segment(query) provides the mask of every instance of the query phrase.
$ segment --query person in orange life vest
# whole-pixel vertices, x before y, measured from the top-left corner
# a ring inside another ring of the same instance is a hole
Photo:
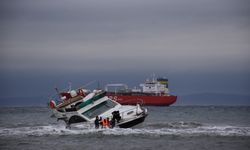
[[[102,122],[102,128],[105,127],[106,127],[106,119],[102,119],[101,124]]]
[[[105,119],[102,120],[103,127],[108,128],[109,128],[109,118]]]
[[[109,129],[110,125],[110,121],[108,117],[106,120],[106,127],[108,127]]]

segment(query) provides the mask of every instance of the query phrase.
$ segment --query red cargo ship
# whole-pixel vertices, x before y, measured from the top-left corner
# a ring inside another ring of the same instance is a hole
[[[136,104],[141,103],[145,105],[162,106],[168,106],[176,102],[177,98],[177,96],[171,95],[169,94],[168,83],[168,79],[164,78],[157,78],[155,81],[154,77],[151,81],[146,79],[145,83],[141,84],[140,83],[140,88],[129,89],[127,85],[125,84],[107,84],[105,88],[108,97],[122,104],[127,104],[132,105]]]

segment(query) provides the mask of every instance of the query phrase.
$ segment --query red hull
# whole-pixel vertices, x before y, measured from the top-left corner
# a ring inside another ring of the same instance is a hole
[[[143,103],[144,105],[161,106],[168,106],[176,102],[177,98],[177,96],[153,96],[145,95],[147,96],[135,95],[123,95],[107,94],[108,97],[122,104],[134,105],[138,103]]]

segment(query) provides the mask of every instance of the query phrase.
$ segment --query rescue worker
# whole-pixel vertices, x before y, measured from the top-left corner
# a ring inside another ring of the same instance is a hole
[[[109,118],[105,119],[103,119],[102,122],[103,127],[108,128],[109,128]]]
[[[106,119],[102,119],[102,126],[105,127],[106,127]]]
[[[118,110],[116,114],[117,123],[119,123],[121,119],[120,112]]]
[[[102,121],[102,128],[106,128],[106,119],[102,119],[101,123]]]
[[[113,116],[110,123],[110,127],[113,128],[114,128],[115,124],[115,118]]]
[[[102,129],[103,127],[103,120],[101,116],[99,119],[99,123],[101,126]]]
[[[117,122],[118,124],[121,119],[121,117],[119,111],[113,111],[112,113],[113,117]]]
[[[99,118],[100,117],[96,116],[95,123],[95,128],[98,129],[99,127]]]
[[[108,117],[106,120],[106,127],[109,128],[110,126],[110,121]]]

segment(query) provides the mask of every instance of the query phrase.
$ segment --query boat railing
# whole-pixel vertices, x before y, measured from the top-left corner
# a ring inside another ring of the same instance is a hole
[[[59,90],[56,86],[55,88],[56,92],[55,93],[48,96],[49,99],[55,99],[57,102],[59,98],[59,101],[61,101],[60,97],[60,93],[67,92],[71,91],[72,89],[77,90],[84,89],[94,83],[98,81],[94,80],[92,81],[91,81],[77,88],[72,88],[72,84],[73,83],[69,82],[69,87],[62,89]]]

